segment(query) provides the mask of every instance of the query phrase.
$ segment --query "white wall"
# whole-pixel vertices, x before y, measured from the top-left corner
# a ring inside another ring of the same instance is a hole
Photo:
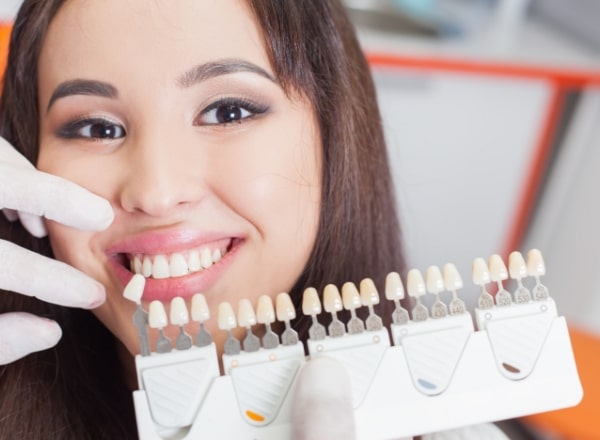
[[[0,0],[0,21],[9,21],[13,18],[23,0]]]

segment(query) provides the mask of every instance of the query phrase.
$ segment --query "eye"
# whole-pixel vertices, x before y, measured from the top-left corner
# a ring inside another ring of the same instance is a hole
[[[227,98],[218,101],[211,104],[203,110],[195,121],[196,125],[204,126],[215,125],[226,125],[234,123],[240,123],[245,120],[250,119],[266,112],[269,108],[263,105],[236,98]]]
[[[123,138],[126,134],[124,127],[119,124],[109,120],[101,118],[90,118],[86,119],[82,119],[68,124],[59,130],[58,135],[65,138],[75,139],[111,140]]]

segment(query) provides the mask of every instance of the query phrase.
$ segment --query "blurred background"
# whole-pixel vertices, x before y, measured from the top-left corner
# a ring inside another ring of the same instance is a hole
[[[343,0],[358,30],[359,37],[373,69],[387,137],[410,266],[425,270],[430,265],[456,264],[466,283],[461,295],[472,310],[478,292],[471,280],[472,259],[497,253],[506,258],[513,249],[525,253],[534,246],[543,252],[548,273],[543,279],[557,303],[559,312],[567,317],[585,394],[583,402],[575,408],[539,415],[503,425],[513,439],[600,439],[600,388],[600,302],[600,201],[600,25],[600,0]],[[6,40],[11,21],[21,1],[0,0],[0,20],[6,24],[0,31],[0,39]]]

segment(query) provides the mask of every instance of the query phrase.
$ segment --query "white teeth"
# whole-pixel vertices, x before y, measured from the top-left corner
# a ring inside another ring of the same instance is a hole
[[[132,268],[133,266],[133,272],[136,274],[142,274],[142,261],[140,257],[139,256],[135,256],[133,259]]]
[[[171,255],[169,262],[170,272],[170,277],[176,277],[185,275],[189,273],[187,261],[185,259],[182,254],[176,253]]]
[[[136,274],[141,274],[147,278],[164,279],[184,276],[194,272],[206,269],[221,260],[227,250],[219,249],[212,250],[208,248],[200,250],[193,250],[188,253],[175,253],[168,255],[143,256],[139,255],[133,256],[130,261],[130,269]]]
[[[203,249],[200,255],[200,260],[202,268],[206,269],[206,268],[210,267],[213,263],[211,252],[209,249],[205,248],[206,249]]]
[[[166,257],[167,256],[159,255],[154,257],[154,262],[152,268],[152,277],[156,279],[162,279],[169,278],[170,274],[170,270],[169,263]]]
[[[200,253],[197,251],[193,251],[189,254],[188,263],[188,267],[191,272],[195,272],[198,271],[202,268],[200,260]]]
[[[142,267],[142,275],[147,278],[152,276],[152,262],[149,257],[144,257]]]

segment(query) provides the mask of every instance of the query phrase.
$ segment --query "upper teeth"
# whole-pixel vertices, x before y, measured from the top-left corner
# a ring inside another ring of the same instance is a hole
[[[157,255],[153,256],[143,255],[136,255],[131,257],[131,270],[137,274],[142,274],[145,278],[163,279],[182,276],[208,268],[221,259],[225,251],[217,248],[213,251],[205,247],[204,249],[191,251],[186,254],[180,253],[175,253],[168,255]]]

